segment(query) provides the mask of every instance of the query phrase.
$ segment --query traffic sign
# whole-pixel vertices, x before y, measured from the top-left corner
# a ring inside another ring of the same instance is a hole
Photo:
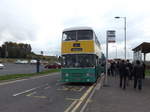
[[[115,41],[115,31],[113,30],[108,30],[107,33],[107,39],[108,43],[114,43]]]

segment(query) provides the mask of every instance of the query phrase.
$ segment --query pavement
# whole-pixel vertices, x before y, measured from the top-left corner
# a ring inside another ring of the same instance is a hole
[[[119,87],[119,78],[117,77],[108,77],[108,85],[110,86],[106,87],[102,86],[100,89],[96,90],[90,101],[86,107],[84,111],[85,112],[150,112],[150,78],[146,78],[143,82],[143,87],[141,91],[133,89],[133,82],[130,82],[129,86],[124,91],[123,89]]]

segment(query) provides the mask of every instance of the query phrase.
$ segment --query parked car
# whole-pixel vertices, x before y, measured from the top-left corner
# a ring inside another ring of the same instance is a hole
[[[14,63],[19,64],[27,64],[29,62],[26,60],[18,60]]]
[[[53,64],[49,64],[45,66],[45,68],[52,69],[60,69],[61,68],[61,64],[59,63],[55,63]]]
[[[15,64],[20,64],[21,62],[21,60],[16,60]]]
[[[4,65],[0,63],[0,69],[3,69],[4,67]]]
[[[37,62],[37,60],[30,60],[30,64],[36,64]]]

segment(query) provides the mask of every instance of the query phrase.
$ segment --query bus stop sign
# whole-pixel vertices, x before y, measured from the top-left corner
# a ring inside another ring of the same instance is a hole
[[[110,43],[114,43],[115,41],[115,31],[113,30],[108,30],[107,33],[107,42]]]

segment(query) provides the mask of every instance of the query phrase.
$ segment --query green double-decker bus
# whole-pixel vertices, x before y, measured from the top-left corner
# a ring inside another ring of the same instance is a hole
[[[64,82],[96,82],[97,79],[104,70],[105,69],[101,66],[102,64],[102,53],[101,49],[100,44],[92,28],[88,27],[76,27],[72,28],[69,28],[64,30],[62,36],[61,54],[62,60],[61,77],[61,81]]]

